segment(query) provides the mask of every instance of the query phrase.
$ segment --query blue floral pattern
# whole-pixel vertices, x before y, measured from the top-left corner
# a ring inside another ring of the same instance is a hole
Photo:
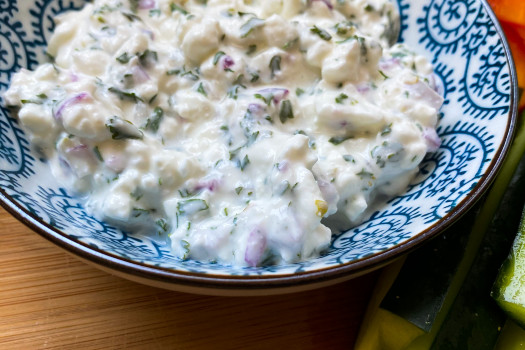
[[[190,260],[184,261],[172,255],[166,238],[139,236],[125,232],[95,218],[86,211],[81,200],[60,186],[53,178],[43,159],[32,149],[17,122],[4,106],[0,106],[0,186],[7,197],[9,206],[23,208],[34,220],[48,224],[69,239],[110,255],[152,266],[203,274],[248,276],[253,275],[272,275],[314,271],[349,263],[389,249],[414,237],[460,209],[465,200],[493,165],[500,147],[507,137],[506,132],[511,122],[511,103],[513,88],[509,64],[505,55],[504,46],[484,5],[479,0],[431,0],[419,1],[397,0],[401,16],[401,28],[400,39],[431,59],[445,100],[438,132],[443,141],[439,150],[427,156],[407,193],[381,204],[362,225],[334,236],[330,249],[320,258],[296,264],[258,268],[243,268]],[[83,6],[83,0],[64,0],[12,1],[0,0],[0,93],[5,91],[14,72],[22,68],[34,68],[43,57],[47,40],[54,28],[53,18],[60,13]]]

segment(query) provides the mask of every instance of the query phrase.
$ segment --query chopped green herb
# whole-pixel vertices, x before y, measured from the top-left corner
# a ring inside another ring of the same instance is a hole
[[[367,4],[364,8],[365,11],[368,12],[374,12],[375,10],[375,9],[371,4]]]
[[[127,18],[130,22],[138,21],[142,21],[142,19],[138,16],[132,13],[125,12],[121,12],[123,16]]]
[[[104,162],[104,160],[98,146],[95,146],[93,149],[93,151],[96,157],[100,162]]]
[[[199,76],[198,75],[194,73],[190,70],[191,71],[183,71],[180,76],[183,77],[185,77],[191,80],[195,81],[199,80]]]
[[[194,194],[188,191],[187,189],[183,188],[184,189],[179,189],[178,191],[181,197],[181,198],[185,198],[193,196]]]
[[[56,61],[56,60],[55,56],[54,56],[47,51],[44,52],[44,53],[46,57],[49,62],[50,63],[54,64]]]
[[[385,80],[390,78],[381,70],[378,70],[380,74]]]
[[[256,52],[257,48],[257,46],[255,45],[249,45],[248,49],[246,53],[247,55],[251,55]]]
[[[170,7],[172,13],[176,11],[182,13],[184,15],[188,15],[189,13],[182,7],[174,3],[172,3],[171,2]]]
[[[281,56],[277,55],[274,55],[270,61],[270,62],[269,66],[271,70],[271,77],[274,78],[276,73],[277,72],[281,70]]]
[[[244,187],[239,187],[235,188],[235,191],[237,194],[238,195],[242,192],[243,188]]]
[[[284,195],[287,191],[291,189],[290,183],[286,180],[284,180],[279,186],[277,193],[277,194],[281,196]]]
[[[338,145],[342,143],[347,140],[353,138],[350,136],[333,136],[335,137],[331,137],[328,141],[333,144],[336,145]]]
[[[146,214],[146,215],[150,213],[150,210],[142,208],[133,208],[132,211],[132,216],[136,218],[142,215],[142,214]]]
[[[346,99],[348,99],[348,95],[347,95],[343,93],[340,94],[340,95],[335,98],[336,103],[341,104],[343,104],[343,101]]]
[[[213,65],[217,65],[218,61],[219,63],[220,58],[226,55],[223,51],[221,51],[217,52],[214,56],[213,61]]]
[[[209,207],[206,201],[201,199],[186,199],[188,200],[179,201],[177,204],[177,212],[180,214],[190,214],[190,215],[200,211],[208,210],[210,208]]]
[[[132,192],[131,191],[130,196],[136,200],[134,201],[139,201],[143,196],[143,194],[141,190],[137,188]]]
[[[106,126],[109,130],[112,135],[112,139],[116,140],[129,139],[143,139],[143,133],[129,121],[121,119],[115,115],[114,117],[110,118]]]
[[[248,159],[248,155],[244,155],[246,156],[239,162],[239,166],[242,172],[243,171],[246,167],[250,162],[249,157]]]
[[[288,119],[293,119],[294,117],[292,104],[291,104],[290,100],[283,100],[281,103],[280,111],[279,116],[281,123],[285,124]]]
[[[388,124],[390,125],[385,126],[385,127],[381,132],[381,136],[384,136],[391,133],[392,129],[392,123]]]
[[[130,8],[133,13],[136,13],[138,9],[139,5],[139,0],[129,0]]]
[[[292,48],[298,43],[299,39],[298,37],[286,43],[283,47],[284,50],[287,50]]]
[[[153,112],[153,113],[148,119],[146,123],[145,129],[148,130],[148,129],[154,132],[157,132],[159,128],[160,124],[161,121],[164,115],[164,110],[160,107],[156,107]]]
[[[350,155],[344,155],[342,156],[345,161],[349,162],[354,163],[356,162],[354,157]]]
[[[322,39],[326,41],[330,41],[332,38],[332,36],[325,30],[320,28],[315,25],[309,30],[313,33],[316,34]]]
[[[188,259],[189,258],[190,250],[190,244],[189,242],[185,240],[181,240],[181,245],[184,250],[184,254],[182,258],[184,260]]]
[[[301,88],[297,88],[295,92],[297,97],[299,97],[305,93],[305,92],[306,91]]]
[[[158,94],[155,94],[153,97],[152,96],[148,102],[149,105],[150,103],[150,105],[155,101],[158,96]]]
[[[181,73],[181,70],[179,69],[173,69],[168,71],[167,70],[166,75],[170,76],[171,75],[177,75]]]
[[[161,14],[161,10],[159,9],[151,9],[149,12],[149,16],[152,17],[159,17]]]
[[[373,179],[375,178],[373,174],[373,173],[366,171],[364,168],[356,175],[360,176],[361,179],[368,178]]]
[[[134,92],[122,90],[115,87],[111,87],[107,90],[117,95],[121,100],[125,100],[137,103],[138,102],[144,102],[142,98],[136,95]]]
[[[153,62],[157,62],[158,60],[158,55],[156,51],[152,51],[148,49],[147,48],[144,52],[138,55],[139,61],[141,66],[148,68]]]
[[[207,94],[205,90],[202,82],[201,81],[198,87],[197,92],[201,93],[202,95],[207,96]]]
[[[264,25],[265,21],[256,17],[252,17],[245,23],[240,27],[240,37],[243,38],[247,37],[253,30]]]
[[[169,228],[168,222],[163,218],[160,218],[155,222],[157,226],[158,226],[165,232],[167,232]]]
[[[128,56],[130,55],[126,52],[124,52],[124,53],[117,57],[116,60],[121,63],[124,64],[128,63],[132,56]]]
[[[251,83],[254,83],[258,81],[260,77],[258,73],[256,72],[250,72],[251,79],[250,80]]]

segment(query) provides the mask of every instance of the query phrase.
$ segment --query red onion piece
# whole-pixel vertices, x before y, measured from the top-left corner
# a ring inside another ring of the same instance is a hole
[[[123,156],[119,155],[112,155],[104,159],[104,162],[107,167],[117,173],[121,172],[125,169],[126,165],[125,159]]]
[[[312,2],[317,1],[323,2],[330,10],[333,10],[333,6],[330,1],[331,0],[312,0]]]
[[[436,131],[434,128],[426,127],[423,131],[423,136],[426,142],[427,146],[427,151],[430,152],[434,152],[438,150],[441,145],[441,140]]]
[[[279,104],[282,100],[286,98],[289,93],[289,90],[284,88],[264,88],[266,89],[259,90],[258,93],[263,96],[268,97],[270,94],[274,104]]]
[[[387,71],[388,70],[397,66],[400,66],[400,60],[397,58],[388,58],[390,59],[380,60],[378,64],[379,69]]]
[[[252,267],[256,267],[259,263],[263,255],[266,248],[266,237],[259,229],[255,229],[255,230],[251,232],[248,238],[247,243],[245,254],[245,260],[248,265]]]
[[[357,91],[362,94],[369,92],[370,90],[371,89],[369,84],[367,83],[365,84],[360,84],[356,86]]]
[[[140,84],[145,82],[149,80],[151,78],[150,77],[144,69],[140,66],[135,66],[131,69],[133,76],[135,84],[136,83]]]
[[[228,69],[232,67],[235,63],[235,62],[232,57],[227,55],[228,56],[224,56],[224,58],[222,60],[223,69]]]
[[[211,180],[200,182],[196,185],[195,190],[198,191],[205,189],[210,190],[208,191],[213,192],[219,185],[219,180],[217,179],[211,179]]]
[[[408,89],[413,97],[419,98],[438,111],[440,109],[445,99],[426,83],[420,81],[415,84],[407,85]]]
[[[91,161],[95,158],[92,152],[88,147],[88,146],[84,144],[80,144],[73,147],[66,149],[65,153],[67,154],[67,158],[73,158],[80,159],[84,161]]]
[[[138,8],[141,9],[152,9],[155,7],[156,3],[156,1],[154,0],[139,0],[138,4]]]
[[[251,115],[256,116],[261,116],[263,115],[265,110],[264,106],[255,103],[251,103],[248,107],[248,111]]]
[[[79,78],[77,74],[72,72],[70,74],[70,78],[71,82],[78,82],[79,80]]]
[[[62,103],[54,113],[54,117],[58,120],[62,118],[63,111],[67,108],[78,103],[91,99],[91,95],[87,92],[83,92],[63,101]]]

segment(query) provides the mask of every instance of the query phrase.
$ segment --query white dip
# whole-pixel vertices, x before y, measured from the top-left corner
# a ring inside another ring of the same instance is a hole
[[[426,153],[434,151],[440,145],[435,130],[442,99],[433,86],[432,68],[426,59],[399,45],[389,47],[388,41],[397,34],[398,16],[394,6],[386,0],[207,0],[144,0],[136,1],[97,0],[80,11],[61,15],[47,50],[55,62],[41,65],[33,72],[23,70],[13,77],[11,88],[4,95],[6,105],[20,107],[18,117],[33,144],[47,156],[54,175],[68,187],[87,195],[87,207],[98,217],[156,235],[170,236],[173,252],[179,257],[247,266],[298,261],[316,257],[330,245],[331,231],[320,220],[338,211],[353,224],[359,223],[377,195],[393,196],[404,191]]]

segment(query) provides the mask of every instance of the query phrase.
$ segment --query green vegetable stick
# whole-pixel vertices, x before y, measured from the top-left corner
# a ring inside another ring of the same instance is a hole
[[[449,292],[442,307],[435,320],[431,331],[423,336],[416,339],[406,350],[430,349],[450,309],[475,258],[483,239],[487,226],[488,228],[514,173],[525,151],[525,123],[521,122],[517,134],[501,169],[492,186],[480,211],[476,221],[471,231],[472,239],[468,246],[463,259],[454,278],[450,287]]]

